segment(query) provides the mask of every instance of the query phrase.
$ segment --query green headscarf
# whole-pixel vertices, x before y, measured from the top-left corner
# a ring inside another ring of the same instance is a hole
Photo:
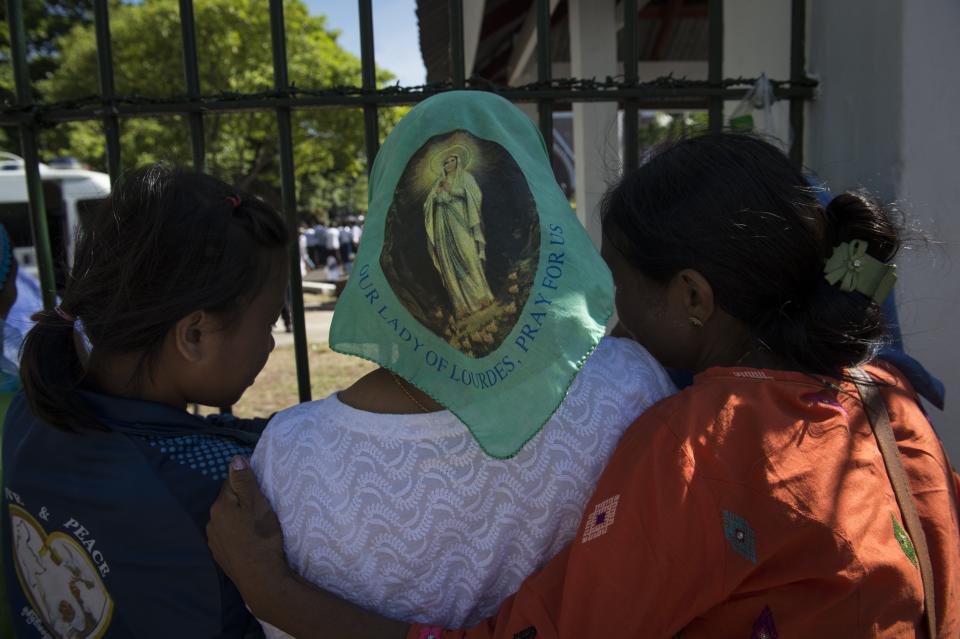
[[[371,360],[408,380],[457,415],[488,454],[498,458],[513,457],[556,411],[575,375],[602,337],[614,303],[611,276],[557,184],[541,135],[529,118],[508,101],[489,92],[458,91],[436,95],[413,108],[388,136],[377,157],[370,177],[369,204],[362,241],[350,280],[338,302],[329,337],[332,349]]]

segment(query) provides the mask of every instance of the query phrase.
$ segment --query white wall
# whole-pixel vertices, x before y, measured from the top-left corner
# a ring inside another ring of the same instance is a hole
[[[960,462],[960,334],[957,320],[960,315],[960,153],[960,125],[957,114],[960,109],[960,74],[956,66],[960,58],[960,4],[955,0],[903,1],[902,123],[900,127],[901,169],[897,194],[907,212],[921,224],[921,228],[936,244],[916,251],[901,263],[903,267],[898,288],[899,306],[908,349],[947,385],[947,411],[933,411],[934,421],[956,464]]]
[[[819,96],[808,108],[805,162],[836,192],[862,186],[887,199],[895,197],[901,171],[902,77],[902,0],[845,0],[841,2],[821,1],[812,2],[808,33],[809,48],[808,71],[820,80]]]
[[[577,215],[595,244],[599,248],[601,237],[599,204],[610,182],[614,180],[619,170],[619,141],[617,135],[617,105],[611,102],[577,103],[573,105],[576,196]],[[573,77],[582,78],[603,77],[617,67],[615,40],[610,34],[615,33],[615,0],[569,0],[571,64]]]
[[[907,350],[947,385],[947,410],[929,412],[954,461],[960,462],[960,358],[960,344],[953,324],[960,311],[960,269],[956,265],[960,243],[960,182],[956,168],[960,150],[960,126],[955,115],[960,104],[960,85],[954,61],[960,60],[960,7],[955,0],[846,0],[839,2],[812,0],[808,28],[810,71],[821,79],[820,97],[807,108],[806,162],[836,192],[864,186],[883,199],[897,202],[913,225],[933,241],[931,246],[916,245],[901,254],[897,297]]]

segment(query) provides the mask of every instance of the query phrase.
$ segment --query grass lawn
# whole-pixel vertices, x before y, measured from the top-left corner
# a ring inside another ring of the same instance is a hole
[[[276,411],[298,403],[296,368],[293,346],[276,347],[266,365],[254,383],[234,407],[234,414],[241,417],[268,416]],[[312,394],[313,399],[324,398],[335,390],[343,388],[375,368],[374,364],[358,358],[344,355],[331,351],[326,343],[310,343],[308,352]]]

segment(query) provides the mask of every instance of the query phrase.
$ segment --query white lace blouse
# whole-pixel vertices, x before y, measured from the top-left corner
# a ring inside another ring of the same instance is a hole
[[[287,560],[304,578],[361,606],[393,618],[457,628],[468,626],[494,613],[502,601],[517,590],[523,580],[553,556],[574,537],[586,503],[605,464],[625,429],[649,406],[676,390],[665,371],[642,346],[628,339],[604,338],[584,365],[558,410],[536,436],[512,459],[499,460],[486,456],[457,418],[447,411],[410,415],[384,415],[357,410],[340,402],[336,394],[282,411],[272,418],[255,450],[251,463],[281,523]],[[287,636],[264,624],[268,637]]]

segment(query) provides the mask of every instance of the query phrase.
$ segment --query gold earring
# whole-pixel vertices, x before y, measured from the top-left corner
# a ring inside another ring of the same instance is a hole
[[[691,326],[698,328],[702,328],[704,325],[702,321],[698,318],[694,316],[691,316],[687,319]]]

